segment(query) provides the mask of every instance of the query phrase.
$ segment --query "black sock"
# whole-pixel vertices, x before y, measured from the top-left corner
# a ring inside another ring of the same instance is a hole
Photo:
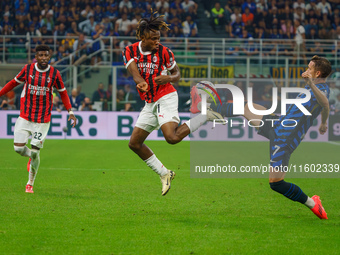
[[[292,183],[285,182],[283,179],[282,181],[270,183],[270,185],[271,189],[277,192],[294,201],[295,201],[299,202],[303,204],[307,201],[308,197],[301,189],[301,188],[296,185]]]

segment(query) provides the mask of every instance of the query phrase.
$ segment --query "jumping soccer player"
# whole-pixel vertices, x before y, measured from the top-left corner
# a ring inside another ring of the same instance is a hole
[[[71,104],[66,90],[63,83],[62,79],[58,70],[48,64],[50,57],[50,48],[45,45],[40,45],[36,47],[36,53],[35,57],[38,63],[25,65],[24,67],[15,78],[6,84],[0,92],[0,97],[7,93],[20,84],[25,83],[21,94],[20,109],[20,115],[16,122],[14,132],[14,150],[22,156],[29,157],[27,168],[29,172],[29,177],[26,189],[26,193],[33,193],[33,186],[40,163],[40,158],[39,154],[49,129],[51,116],[51,112],[53,104],[53,87],[56,87],[60,95],[64,105],[70,115],[68,121],[73,120],[73,128],[76,124],[76,118],[74,114],[71,110]],[[31,150],[26,145],[31,134]]]
[[[173,52],[166,47],[160,44],[160,30],[164,29],[169,30],[168,25],[163,21],[162,16],[155,17],[153,12],[150,18],[142,18],[139,22],[136,32],[136,36],[140,41],[126,47],[123,52],[124,62],[125,66],[132,75],[137,87],[140,96],[146,103],[138,118],[130,139],[129,146],[149,167],[159,175],[162,183],[162,196],[166,195],[170,188],[175,175],[173,171],[167,169],[144,142],[150,133],[154,130],[160,127],[166,140],[170,144],[175,144],[179,142],[190,133],[195,131],[208,120],[219,119],[223,116],[208,109],[206,115],[200,114],[192,119],[179,126],[178,125],[180,121],[178,113],[178,96],[176,91],[170,82],[176,82],[180,80],[180,70],[176,63]]]
[[[270,140],[270,160],[271,170],[269,176],[269,182],[271,189],[294,201],[300,202],[312,210],[315,215],[322,219],[327,219],[327,215],[321,203],[320,197],[315,195],[310,199],[298,186],[292,183],[285,182],[284,179],[286,172],[274,170],[283,168],[279,166],[288,166],[290,156],[300,143],[308,130],[312,125],[315,118],[321,113],[321,124],[319,128],[320,134],[324,134],[327,130],[327,121],[329,113],[329,104],[328,100],[329,94],[329,88],[325,81],[332,71],[330,62],[326,59],[315,55],[308,64],[308,69],[301,75],[307,82],[306,89],[310,90],[311,95],[311,99],[302,105],[312,114],[310,116],[304,115],[296,105],[291,105],[286,114],[279,117],[274,115],[260,116],[256,115],[249,110],[248,104],[245,105],[244,117],[254,126],[260,126],[258,133]],[[233,117],[233,103],[227,103],[219,106],[212,105],[211,108],[215,110],[225,117]],[[199,104],[200,100],[199,96],[194,98],[199,98],[192,104],[192,112],[196,113],[200,107]],[[254,108],[258,110],[266,110],[266,108],[260,105],[254,104]],[[296,126],[287,127],[287,125],[294,124],[291,119],[295,120],[297,124]],[[297,98],[305,98],[306,94],[300,94]],[[286,126],[279,124],[285,120]],[[197,89],[192,91],[197,94]],[[261,126],[261,120],[265,123]],[[272,128],[272,121],[274,124]]]

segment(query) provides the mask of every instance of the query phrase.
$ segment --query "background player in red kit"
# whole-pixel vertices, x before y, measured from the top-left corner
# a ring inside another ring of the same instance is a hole
[[[144,144],[145,140],[152,131],[160,127],[167,142],[171,144],[175,144],[179,142],[191,132],[195,131],[208,120],[219,119],[223,117],[207,108],[207,115],[200,114],[178,127],[180,121],[178,113],[178,96],[176,91],[170,82],[177,82],[180,78],[180,70],[176,63],[173,52],[166,47],[160,44],[160,30],[163,29],[169,30],[168,25],[162,20],[162,16],[155,17],[153,12],[150,18],[142,18],[139,22],[136,32],[137,37],[140,41],[126,47],[123,52],[124,63],[126,67],[132,75],[142,100],[145,100],[146,104],[140,114],[130,139],[129,146],[153,171],[160,175],[162,186],[162,195],[164,195],[170,190],[170,184],[176,174],[164,166],[151,150],[151,149]]]
[[[73,128],[76,124],[76,119],[71,109],[71,104],[60,74],[58,70],[48,64],[50,57],[50,48],[45,45],[40,45],[36,47],[36,56],[37,63],[33,64],[27,64],[14,79],[7,83],[0,92],[0,96],[5,94],[20,84],[25,83],[21,94],[20,109],[20,115],[16,122],[14,132],[14,150],[22,156],[30,157],[27,167],[29,172],[29,178],[26,188],[26,193],[33,193],[33,185],[40,163],[40,159],[39,152],[42,147],[50,126],[51,112],[53,104],[53,87],[57,88],[65,107],[68,111],[70,115],[68,121],[73,120]],[[31,134],[31,150],[26,145]]]

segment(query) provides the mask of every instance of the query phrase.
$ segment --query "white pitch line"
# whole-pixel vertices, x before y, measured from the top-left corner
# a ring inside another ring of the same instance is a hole
[[[116,170],[121,171],[140,171],[144,169],[94,169],[78,168],[46,168],[42,167],[39,169],[44,170],[64,170],[68,171],[73,170],[83,170],[100,171],[118,171]],[[17,168],[11,167],[6,167],[6,169],[17,170],[22,169],[24,168],[18,167]]]
[[[340,143],[339,142],[329,141],[328,143],[335,145],[340,146]]]

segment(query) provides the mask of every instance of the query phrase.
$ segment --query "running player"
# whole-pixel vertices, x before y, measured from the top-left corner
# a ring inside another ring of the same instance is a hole
[[[132,75],[141,98],[146,102],[144,107],[140,114],[130,139],[129,146],[148,166],[160,176],[162,184],[162,195],[166,195],[169,190],[175,173],[165,167],[151,150],[144,142],[148,136],[153,130],[161,128],[166,141],[170,144],[175,144],[179,142],[191,132],[195,131],[208,120],[222,118],[222,116],[208,109],[206,115],[200,114],[192,119],[179,126],[178,125],[180,121],[178,113],[178,94],[171,84],[180,80],[180,70],[176,63],[173,52],[168,48],[160,44],[160,30],[164,29],[169,30],[168,25],[163,21],[162,16],[155,17],[153,12],[149,18],[142,18],[139,22],[136,32],[137,37],[140,41],[126,47],[123,51],[124,65]]]
[[[306,89],[310,90],[311,95],[311,99],[302,105],[313,115],[308,116],[303,114],[296,105],[291,105],[286,114],[279,117],[274,115],[260,116],[253,114],[249,109],[246,103],[243,117],[250,121],[253,126],[259,126],[264,122],[263,126],[259,128],[258,133],[270,140],[270,160],[271,170],[269,176],[269,182],[271,189],[294,201],[300,202],[312,210],[315,215],[322,219],[327,219],[327,215],[321,203],[320,197],[315,195],[310,199],[298,186],[292,183],[285,182],[284,179],[286,172],[282,171],[275,171],[275,169],[280,169],[280,166],[288,166],[290,156],[300,143],[308,130],[312,125],[315,118],[321,113],[321,124],[319,128],[320,134],[324,134],[327,130],[327,121],[329,113],[329,104],[328,100],[329,94],[329,88],[325,81],[331,72],[331,63],[326,59],[315,55],[308,64],[308,69],[301,75],[307,81]],[[220,106],[211,105],[211,108],[222,114],[225,117],[233,117],[233,103],[227,103]],[[195,97],[199,99],[193,102],[192,110],[195,114],[199,108],[200,98]],[[254,104],[254,108],[261,110],[266,110],[266,108],[260,105]],[[292,124],[292,118],[298,124],[294,127],[285,127]],[[300,94],[297,98],[305,98],[306,94]],[[285,120],[285,126],[279,124]],[[272,127],[272,121],[274,121],[274,127]]]
[[[25,83],[21,94],[20,109],[20,115],[16,122],[14,132],[14,150],[22,156],[29,157],[29,161],[26,168],[29,172],[29,177],[26,189],[26,193],[33,193],[33,186],[40,163],[40,158],[39,154],[49,129],[51,116],[51,112],[53,104],[53,87],[57,88],[65,107],[68,111],[70,115],[68,121],[73,120],[73,128],[76,124],[76,118],[74,114],[71,110],[71,106],[69,98],[60,74],[58,70],[48,64],[50,60],[50,48],[45,45],[37,45],[35,57],[38,63],[25,65],[24,67],[15,78],[6,84],[0,92],[0,96],[5,94],[20,84]],[[31,134],[31,150],[26,145]]]

